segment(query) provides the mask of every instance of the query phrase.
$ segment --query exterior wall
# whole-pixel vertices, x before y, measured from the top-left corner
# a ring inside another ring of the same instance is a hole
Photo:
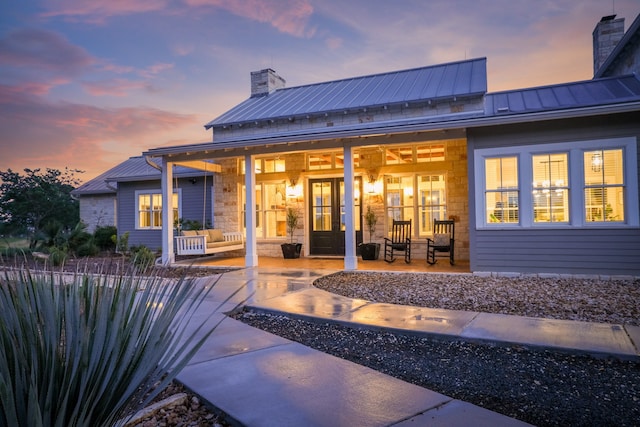
[[[640,229],[628,227],[574,228],[491,230],[477,228],[475,215],[470,214],[470,271],[538,273],[625,275],[640,275]],[[593,117],[589,118],[506,126],[468,130],[469,176],[469,186],[472,194],[476,184],[473,165],[475,149],[589,140],[620,137],[640,137],[640,121],[637,113]],[[470,196],[469,212],[474,213],[476,201]]]
[[[115,226],[117,222],[116,211],[116,196],[113,194],[106,194],[102,195],[83,196],[79,198],[80,218],[87,226],[87,231],[93,233],[98,226]]]
[[[135,246],[144,245],[153,250],[161,250],[162,244],[161,240],[162,236],[160,229],[139,230],[135,229],[137,212],[136,191],[159,191],[161,187],[161,180],[129,182],[121,182],[118,186],[118,235],[120,236],[129,231],[129,246]],[[203,213],[203,203],[205,207],[205,225],[219,227],[212,219],[211,187],[214,179],[208,175],[206,185],[206,192],[207,202],[204,201],[204,191],[205,180],[200,176],[193,185],[188,179],[178,179],[177,188],[181,196],[181,219],[194,220],[202,223]]]

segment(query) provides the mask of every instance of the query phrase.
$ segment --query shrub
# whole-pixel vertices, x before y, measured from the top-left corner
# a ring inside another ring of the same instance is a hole
[[[125,254],[128,252],[129,248],[128,246],[129,232],[124,232],[121,236],[113,235],[111,238],[116,247],[116,252],[123,254]]]
[[[76,226],[69,234],[66,238],[66,242],[68,246],[70,251],[76,253],[81,246],[85,245],[93,240],[93,236],[86,231],[86,226],[81,222],[76,225]]]
[[[114,226],[101,226],[96,228],[93,234],[94,241],[100,250],[106,251],[107,250],[114,250],[116,246],[117,236],[117,228]],[[116,236],[115,240],[113,236]]]
[[[63,265],[68,257],[68,253],[66,249],[56,246],[52,246],[54,247],[49,248],[49,256],[50,254],[49,260],[53,266],[59,266]]]
[[[83,244],[78,247],[75,252],[77,256],[84,257],[89,257],[97,255],[100,251],[100,248],[95,244],[93,240],[91,240]]]
[[[131,248],[131,254],[133,261],[134,265],[144,271],[155,264],[156,254],[150,249],[143,245],[139,246],[135,246]]]
[[[149,278],[138,278],[131,273],[124,275],[75,275],[71,283],[63,284],[54,271],[34,274],[27,270],[6,270],[0,277],[0,425],[15,426],[112,426],[118,420],[149,403],[183,368],[224,317],[214,323],[210,319],[231,297],[214,309],[206,319],[196,322],[192,316],[213,286],[195,286],[191,279],[184,279],[168,284],[154,275]]]

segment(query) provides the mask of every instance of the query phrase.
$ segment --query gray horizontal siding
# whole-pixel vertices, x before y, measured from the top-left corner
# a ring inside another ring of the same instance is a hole
[[[472,271],[506,271],[528,273],[535,272],[583,274],[630,275],[640,276],[640,229],[626,229],[527,230],[488,230],[476,231],[475,236],[474,256],[471,265]]]
[[[160,180],[153,181],[125,182],[119,184],[118,197],[118,222],[117,227],[119,236],[129,231],[129,246],[135,246],[144,245],[153,250],[160,250],[162,246],[162,235],[161,230],[136,230],[135,225],[137,212],[135,195],[136,191],[155,191],[161,188]],[[179,179],[177,185],[182,195],[182,218],[202,222],[204,195],[203,189],[204,181],[203,177],[198,177],[194,185],[186,179]],[[210,189],[212,182],[210,175],[207,179],[206,207],[205,218],[210,226],[211,222],[211,199],[212,195]]]
[[[470,267],[472,271],[486,271],[501,272],[627,275],[640,276],[640,228],[598,228],[552,229],[536,228],[505,230],[476,229],[475,208],[476,201],[470,196],[469,210],[470,238]],[[474,153],[475,149],[599,139],[633,136],[640,140],[640,113],[628,113],[618,115],[600,116],[583,119],[564,120],[468,130],[469,188],[472,196],[475,186]],[[640,164],[640,148],[638,154],[638,164]],[[638,178],[640,188],[640,172]]]

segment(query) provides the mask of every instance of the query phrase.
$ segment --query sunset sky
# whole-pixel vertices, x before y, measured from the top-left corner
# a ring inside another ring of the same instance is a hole
[[[592,30],[602,16],[613,14],[626,18],[626,29],[640,12],[640,0],[222,0],[6,0],[0,6],[0,170],[31,168],[81,169],[87,172],[79,176],[84,182],[125,160],[153,147],[210,141],[212,136],[202,126],[249,96],[249,72],[272,67],[292,86],[487,56],[489,91],[495,91],[588,79],[592,77]]]

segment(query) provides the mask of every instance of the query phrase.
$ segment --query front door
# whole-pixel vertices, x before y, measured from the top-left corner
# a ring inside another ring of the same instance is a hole
[[[324,178],[322,179],[313,179],[309,180],[310,207],[310,255],[345,255],[345,215],[344,178]],[[361,178],[356,178],[354,190],[354,199],[353,204],[354,208],[356,235],[356,244],[362,242],[361,219]]]

